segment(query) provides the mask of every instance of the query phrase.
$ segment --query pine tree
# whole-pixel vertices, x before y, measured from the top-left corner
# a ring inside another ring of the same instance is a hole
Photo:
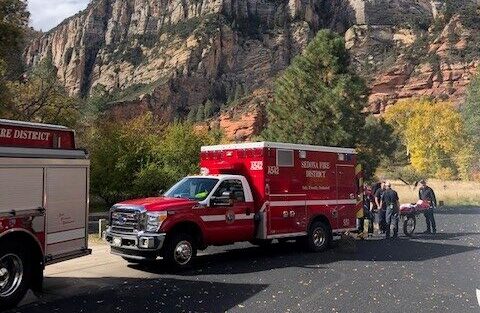
[[[205,118],[205,106],[202,104],[198,106],[198,109],[196,115],[196,121],[199,122],[204,120]]]
[[[190,122],[195,122],[196,117],[196,113],[197,111],[195,107],[192,107],[189,112],[187,117],[187,121]]]
[[[235,88],[234,97],[234,101],[237,101],[241,99],[244,95],[244,91],[241,83],[237,83]]]
[[[367,89],[364,81],[350,71],[348,65],[348,57],[343,38],[328,30],[321,30],[301,55],[297,56],[281,77],[276,81],[274,91],[274,100],[267,105],[268,125],[262,136],[267,140],[306,144],[351,147],[360,147],[370,156],[373,150],[377,153],[377,149],[367,149],[368,133],[364,115],[361,111],[366,107]],[[375,159],[375,164],[369,164],[370,169],[366,176],[372,175],[373,168],[380,162]]]
[[[209,118],[213,116],[214,112],[214,107],[213,103],[209,100],[207,100],[204,106],[204,116],[205,118]]]

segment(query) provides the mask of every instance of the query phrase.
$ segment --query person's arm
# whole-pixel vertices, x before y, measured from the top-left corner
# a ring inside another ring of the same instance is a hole
[[[381,199],[380,194],[380,193],[377,189],[377,192],[375,194],[375,202],[377,206],[378,210],[379,209],[381,208],[381,204],[380,197]]]
[[[430,188],[432,198],[432,202],[433,202],[435,208],[437,207],[437,203],[436,196],[432,188]]]

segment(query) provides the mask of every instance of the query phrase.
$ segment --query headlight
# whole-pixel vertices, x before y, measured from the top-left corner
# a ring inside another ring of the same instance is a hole
[[[166,213],[168,212],[156,212],[154,213],[147,213],[147,222],[146,231],[149,232],[157,232],[159,228],[166,219],[168,214]]]

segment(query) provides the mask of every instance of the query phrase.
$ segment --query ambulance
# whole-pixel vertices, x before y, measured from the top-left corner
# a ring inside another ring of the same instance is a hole
[[[200,155],[201,174],[183,178],[162,196],[121,202],[113,206],[110,212],[110,224],[105,237],[111,246],[111,252],[131,262],[143,262],[162,258],[175,269],[182,269],[191,265],[198,251],[213,245],[225,245],[246,241],[259,245],[268,245],[274,240],[295,240],[311,251],[319,252],[328,248],[334,236],[356,230],[356,219],[362,210],[361,168],[358,164],[355,149],[267,142],[203,146]]]
[[[88,237],[89,162],[86,151],[76,148],[74,131],[62,126],[30,123],[0,119],[0,310],[13,307],[23,298],[28,289],[40,290],[42,286],[43,271],[45,266],[51,264],[91,254],[87,241]]]

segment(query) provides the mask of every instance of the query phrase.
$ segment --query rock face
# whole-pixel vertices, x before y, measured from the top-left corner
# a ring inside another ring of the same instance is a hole
[[[345,35],[347,47],[352,55],[352,66],[367,79],[371,87],[370,109],[377,114],[400,99],[416,96],[432,96],[460,101],[470,77],[477,67],[474,59],[451,58],[460,51],[467,51],[472,55],[470,42],[477,42],[476,31],[471,31],[458,19],[453,19],[440,30],[431,30],[435,21],[445,16],[445,1],[417,0],[155,0],[93,0],[87,9],[68,19],[49,32],[34,40],[24,53],[27,64],[34,65],[44,58],[51,58],[58,69],[58,76],[72,95],[87,96],[100,84],[113,93],[121,94],[111,113],[120,118],[127,118],[149,110],[166,122],[178,117],[185,117],[208,100],[219,106],[237,98],[247,96],[235,106],[221,113],[216,120],[232,139],[248,139],[260,131],[265,119],[263,107],[273,80],[307,44],[320,28],[329,28]],[[412,50],[418,49],[419,44],[429,59],[416,58]],[[458,2],[471,2],[475,0],[458,0]]]
[[[380,63],[385,68],[377,71],[375,77],[370,80],[371,94],[369,99],[370,109],[373,113],[382,113],[386,107],[404,99],[425,97],[443,100],[448,100],[458,105],[463,101],[470,80],[477,71],[478,64],[480,60],[477,46],[480,42],[478,30],[466,29],[458,16],[451,19],[449,23],[440,31],[421,34],[424,38],[417,38],[412,34],[405,35],[405,30],[397,31],[396,35],[403,32],[402,39],[401,46],[410,48],[396,55],[393,60]],[[395,32],[393,36],[394,45],[399,45],[395,40]]]
[[[245,90],[253,90],[260,87],[288,65],[293,57],[301,51],[318,28],[331,27],[342,32],[354,23],[348,1],[269,0],[94,0],[86,10],[66,20],[57,27],[36,40],[26,50],[25,57],[29,66],[46,57],[51,57],[58,70],[58,76],[72,94],[87,96],[99,83],[111,91],[123,90],[127,99],[140,96],[137,90],[149,89],[151,109],[162,111],[169,107],[179,115],[185,115],[192,108],[209,99],[218,102],[226,102],[238,86]]]

